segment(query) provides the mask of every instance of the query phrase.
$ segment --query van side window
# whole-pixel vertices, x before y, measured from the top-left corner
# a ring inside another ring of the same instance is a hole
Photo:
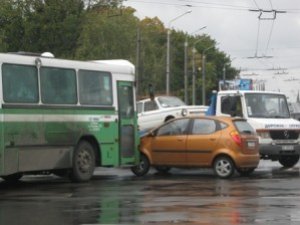
[[[240,96],[224,96],[222,97],[221,98],[221,112],[224,114],[228,114],[232,116],[237,116],[241,117],[243,116],[241,100]]]

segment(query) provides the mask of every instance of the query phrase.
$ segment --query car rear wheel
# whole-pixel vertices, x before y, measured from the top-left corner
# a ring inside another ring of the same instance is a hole
[[[238,173],[242,176],[248,176],[254,172],[255,168],[237,168]]]
[[[140,160],[139,164],[133,167],[131,167],[131,171],[137,176],[142,176],[148,173],[148,172],[150,168],[150,163],[147,157],[143,154],[140,156]]]
[[[279,158],[279,162],[283,167],[287,168],[292,167],[296,164],[298,163],[299,159],[299,155],[291,155],[289,156],[282,156]]]
[[[225,178],[229,178],[234,174],[235,168],[233,161],[228,157],[226,156],[220,156],[215,159],[213,166],[215,174],[219,177],[225,179]]]

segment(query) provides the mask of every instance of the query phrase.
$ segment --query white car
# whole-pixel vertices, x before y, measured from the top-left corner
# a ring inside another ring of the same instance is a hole
[[[161,124],[169,120],[174,118],[183,117],[188,115],[192,116],[193,115],[197,116],[198,115],[204,115],[209,106],[189,106],[185,104],[182,100],[176,97],[172,96],[158,96],[151,100],[150,98],[138,101],[137,103],[138,119],[138,123],[140,131],[147,130],[156,127]]]

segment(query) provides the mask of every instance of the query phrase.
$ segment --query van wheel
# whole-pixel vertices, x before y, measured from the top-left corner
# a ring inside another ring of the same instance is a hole
[[[255,168],[237,168],[238,173],[242,176],[248,176],[254,172]]]
[[[234,174],[235,168],[235,167],[232,161],[229,157],[225,156],[220,156],[215,159],[213,166],[215,174],[219,177],[225,179],[225,178],[229,178]]]
[[[13,183],[18,181],[22,178],[23,174],[21,173],[17,173],[9,175],[0,177],[6,181],[6,182]]]
[[[73,157],[73,167],[70,176],[71,180],[75,182],[84,182],[90,180],[93,174],[95,167],[95,161],[94,148],[89,142],[85,141],[80,141],[74,152]]]
[[[299,159],[299,155],[291,155],[289,156],[280,156],[279,161],[279,162],[283,167],[287,168],[292,167],[296,164],[298,163]]]
[[[140,157],[140,161],[138,165],[131,167],[131,171],[137,176],[142,176],[148,173],[148,172],[150,168],[150,163],[147,157],[143,154]]]

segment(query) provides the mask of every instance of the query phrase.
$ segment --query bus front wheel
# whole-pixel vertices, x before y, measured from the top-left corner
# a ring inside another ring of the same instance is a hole
[[[70,177],[72,181],[77,182],[84,182],[90,180],[93,174],[95,167],[95,159],[94,148],[89,142],[85,141],[80,141],[78,145],[74,151],[73,158],[73,166],[72,171]]]

